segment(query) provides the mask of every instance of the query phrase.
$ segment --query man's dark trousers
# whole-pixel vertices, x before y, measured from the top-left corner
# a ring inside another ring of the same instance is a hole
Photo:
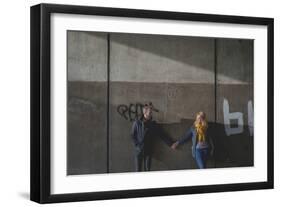
[[[140,150],[136,149],[135,160],[135,167],[136,167],[135,171],[139,172],[142,171],[142,166],[144,166],[144,171],[150,171],[151,167],[151,155],[147,153],[146,154],[144,150],[138,151]]]

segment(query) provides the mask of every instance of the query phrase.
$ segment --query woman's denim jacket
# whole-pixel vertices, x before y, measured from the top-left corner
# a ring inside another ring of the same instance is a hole
[[[191,138],[192,138],[192,156],[195,157],[195,153],[197,142],[197,138],[196,140],[197,134],[196,129],[192,126],[186,131],[183,137],[178,140],[179,144],[182,144],[186,142]],[[210,135],[210,131],[208,127],[206,134],[206,140],[208,144],[209,149],[213,152],[214,148],[213,140],[212,139]]]

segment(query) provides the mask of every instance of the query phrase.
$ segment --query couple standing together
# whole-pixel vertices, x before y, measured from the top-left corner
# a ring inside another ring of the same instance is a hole
[[[196,161],[198,168],[202,169],[206,167],[206,163],[208,156],[213,154],[214,147],[212,140],[209,135],[208,130],[208,124],[206,118],[206,114],[203,112],[198,112],[195,119],[194,123],[191,127],[187,129],[183,136],[178,141],[174,142],[163,134],[161,129],[157,123],[152,118],[152,111],[153,107],[152,104],[145,104],[143,108],[141,118],[134,121],[131,134],[134,143],[135,149],[135,171],[142,171],[142,166],[144,163],[144,171],[150,171],[151,167],[151,162],[153,151],[153,144],[154,138],[158,137],[162,139],[168,146],[175,150],[178,146],[185,143],[191,138],[192,140],[192,156]]]

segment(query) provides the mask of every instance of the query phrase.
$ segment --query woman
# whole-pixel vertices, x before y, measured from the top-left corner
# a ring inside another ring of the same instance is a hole
[[[196,119],[194,123],[186,132],[183,137],[176,142],[172,145],[172,149],[176,149],[179,145],[185,143],[190,138],[192,138],[192,155],[195,159],[198,166],[198,168],[202,169],[206,167],[206,161],[209,155],[209,152],[212,156],[214,148],[212,140],[209,136],[208,131],[208,124],[206,118],[206,114],[203,112],[198,112],[196,115]]]

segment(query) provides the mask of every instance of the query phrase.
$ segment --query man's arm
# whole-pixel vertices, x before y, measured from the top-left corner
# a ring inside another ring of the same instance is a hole
[[[173,140],[165,134],[162,128],[161,126],[160,128],[160,125],[156,123],[155,130],[156,132],[155,133],[157,134],[159,138],[163,140],[168,146],[172,146],[173,142]]]

